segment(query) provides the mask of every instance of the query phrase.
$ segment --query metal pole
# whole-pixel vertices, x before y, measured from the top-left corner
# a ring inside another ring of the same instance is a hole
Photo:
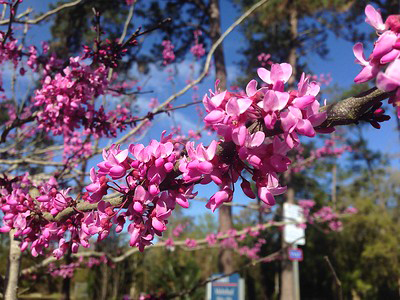
[[[296,300],[300,300],[300,294],[299,275],[299,263],[296,259],[296,261],[292,261],[293,271],[293,299]],[[297,249],[297,245],[295,243],[292,248]]]

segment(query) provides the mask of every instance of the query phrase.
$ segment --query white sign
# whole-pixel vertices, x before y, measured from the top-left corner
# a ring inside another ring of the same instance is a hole
[[[283,220],[286,222],[292,222],[292,224],[286,224],[284,227],[284,241],[287,243],[297,245],[305,245],[305,230],[298,225],[302,223],[305,223],[305,219],[303,213],[303,211],[301,207],[297,205],[288,203],[284,203],[283,208]]]

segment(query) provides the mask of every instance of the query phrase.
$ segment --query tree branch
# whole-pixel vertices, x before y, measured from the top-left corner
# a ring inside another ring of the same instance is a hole
[[[16,23],[29,24],[37,24],[44,20],[50,16],[57,13],[62,10],[76,5],[83,1],[81,0],[77,0],[75,1],[69,2],[62,5],[41,15],[35,19],[31,20],[24,20],[16,19],[12,21]],[[8,19],[0,21],[0,25],[3,25],[11,23],[10,20],[11,19]],[[22,17],[20,16],[19,16],[17,17]]]
[[[326,111],[328,116],[325,122],[320,125],[315,129],[331,128],[338,125],[342,125],[357,124],[358,122],[373,105],[389,97],[392,93],[385,92],[375,87],[356,96],[350,97],[335,103],[322,107],[320,111]]]

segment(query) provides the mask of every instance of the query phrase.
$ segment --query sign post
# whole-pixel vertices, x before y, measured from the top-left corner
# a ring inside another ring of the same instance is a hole
[[[288,203],[284,203],[283,213],[284,221],[293,222],[284,226],[284,241],[289,244],[293,244],[293,248],[289,250],[288,254],[289,258],[292,262],[293,272],[293,299],[300,300],[299,268],[299,261],[303,260],[303,255],[302,250],[297,247],[299,245],[305,245],[305,232],[304,228],[299,227],[298,224],[305,222],[302,209],[300,206],[293,204]]]

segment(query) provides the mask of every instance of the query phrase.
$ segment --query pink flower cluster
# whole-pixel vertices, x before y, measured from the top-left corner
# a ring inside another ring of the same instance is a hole
[[[163,60],[163,65],[168,65],[172,63],[175,59],[175,55],[173,50],[174,48],[171,41],[167,40],[164,40],[162,43],[163,48],[164,48],[162,52]]]
[[[321,85],[325,85],[328,86],[332,81],[333,80],[331,75],[330,73],[324,74],[322,73],[318,75],[313,75],[312,74],[311,79],[317,82]]]
[[[292,74],[292,67],[287,63],[282,64],[273,64],[270,71],[263,68],[258,68],[258,74],[266,85],[257,90],[257,81],[253,80],[248,83],[245,96],[231,93],[227,91],[211,93],[211,97],[205,95],[203,102],[208,113],[204,119],[207,125],[211,126],[230,146],[223,154],[219,164],[215,161],[213,169],[224,175],[222,180],[211,179],[217,184],[223,187],[218,198],[212,208],[216,208],[226,201],[230,201],[232,190],[230,185],[236,182],[241,173],[245,169],[250,173],[257,186],[258,194],[262,201],[271,206],[275,204],[274,195],[282,194],[286,189],[280,186],[278,180],[278,173],[286,171],[290,162],[286,154],[289,150],[297,147],[300,143],[298,133],[311,137],[315,136],[315,131],[313,127],[322,123],[326,117],[326,113],[319,113],[319,104],[316,98],[320,87],[314,82],[310,82],[303,73],[297,90],[285,92],[283,87]],[[242,189],[247,196],[254,198],[255,196],[246,180],[242,179]],[[271,138],[267,136],[268,131],[274,131],[277,127],[283,132]]]
[[[199,36],[203,35],[201,30],[195,30],[194,32],[195,44],[191,47],[190,52],[194,55],[196,59],[199,59],[205,55],[205,51],[204,46],[203,44],[199,42]]]
[[[47,131],[51,131],[55,135],[65,134],[74,131],[82,122],[88,130],[98,132],[95,126],[101,126],[103,120],[105,116],[97,111],[92,103],[92,99],[104,94],[104,90],[108,83],[107,81],[108,69],[103,66],[100,66],[94,70],[81,61],[80,57],[70,58],[70,65],[64,69],[62,73],[58,73],[52,79],[49,75],[45,78],[41,89],[35,91],[35,106],[44,108],[38,114],[39,128],[43,128]]]
[[[316,98],[320,87],[303,74],[296,90],[285,92],[285,84],[291,76],[291,66],[285,63],[272,65],[270,70],[259,68],[258,73],[265,85],[258,89],[256,80],[250,81],[244,94],[237,94],[227,91],[216,90],[202,99],[207,111],[204,122],[223,138],[219,141],[213,140],[208,147],[188,141],[184,144],[177,142],[169,135],[162,134],[160,141],[152,140],[148,146],[133,144],[123,150],[114,145],[109,149],[103,151],[103,161],[90,171],[91,184],[86,187],[87,192],[82,196],[83,200],[92,204],[97,203],[97,209],[83,212],[75,210],[62,221],[50,221],[42,214],[47,213],[55,217],[67,208],[76,207],[77,201],[68,196],[70,189],[59,190],[54,179],[37,187],[41,196],[35,198],[30,196],[27,190],[17,186],[2,197],[2,201],[12,203],[1,207],[7,215],[5,231],[15,228],[19,229],[18,233],[26,236],[22,244],[26,248],[30,242],[32,255],[40,254],[54,240],[58,241],[58,248],[52,252],[59,258],[69,249],[76,253],[79,245],[89,248],[89,239],[96,235],[100,241],[108,236],[113,224],[117,224],[116,231],[121,232],[127,222],[127,230],[130,235],[130,245],[142,250],[167,229],[168,219],[177,204],[184,208],[189,207],[189,200],[197,195],[193,191],[195,184],[207,184],[214,182],[219,188],[205,206],[214,211],[225,202],[232,201],[235,183],[241,178],[241,188],[248,197],[255,198],[249,182],[243,177],[242,172],[249,172],[257,186],[259,198],[270,206],[275,204],[275,195],[282,194],[286,189],[279,184],[278,175],[287,170],[290,163],[286,153],[300,145],[298,134],[314,137],[314,127],[322,123],[327,115],[318,112],[320,106]],[[37,114],[40,126],[57,134],[62,134],[74,137],[73,133],[81,123],[87,128],[83,133],[91,132],[98,136],[106,130],[103,126],[109,118],[102,109],[96,111],[91,99],[103,94],[107,84],[107,68],[101,65],[94,70],[78,58],[70,60],[70,66],[53,78],[47,76],[40,90],[36,91],[35,105],[44,109]],[[121,194],[121,203],[114,206],[102,199],[110,188]],[[121,114],[124,118],[128,111],[121,107]],[[276,132],[280,133],[269,138],[269,132]],[[76,146],[69,151],[80,151]],[[19,209],[22,200],[24,209]],[[84,143],[77,146],[85,148]]]
[[[257,56],[257,59],[260,63],[262,67],[264,67],[268,65],[272,65],[274,63],[269,59],[271,58],[271,54],[262,53]]]
[[[337,146],[335,148],[335,142],[336,138],[326,139],[323,146],[311,151],[310,155],[306,158],[301,156],[301,150],[296,157],[296,162],[295,166],[290,170],[293,172],[299,172],[303,170],[309,166],[317,160],[323,157],[340,157],[343,153],[352,151],[351,147],[347,145]]]
[[[357,63],[363,67],[362,71],[353,79],[357,83],[361,83],[376,78],[376,86],[380,89],[387,92],[393,92],[389,100],[397,109],[398,115],[400,118],[400,76],[398,71],[400,67],[400,15],[390,15],[384,23],[383,21],[380,12],[374,9],[371,5],[367,5],[365,9],[366,18],[366,22],[370,25],[375,28],[379,36],[378,40],[374,43],[374,49],[367,60],[364,55],[362,42],[354,45],[353,50]]]
[[[343,228],[343,223],[340,221],[338,213],[333,211],[333,209],[329,206],[324,206],[318,210],[313,213],[310,213],[315,206],[315,201],[311,200],[299,200],[298,203],[302,208],[305,219],[311,224],[316,222],[321,223],[327,223],[330,230],[335,231],[341,231]],[[357,209],[353,207],[349,207],[344,209],[342,213],[347,214],[353,214],[357,213]],[[306,227],[306,224],[303,224],[303,227]]]
[[[58,266],[54,263],[50,263],[48,267],[48,273],[53,277],[72,278],[74,274],[75,269],[82,267],[93,268],[91,267],[97,266],[103,264],[107,264],[111,266],[111,268],[115,266],[108,260],[106,256],[101,256],[100,258],[90,257],[85,261],[81,255],[76,262],[73,262],[69,264],[63,264]]]

